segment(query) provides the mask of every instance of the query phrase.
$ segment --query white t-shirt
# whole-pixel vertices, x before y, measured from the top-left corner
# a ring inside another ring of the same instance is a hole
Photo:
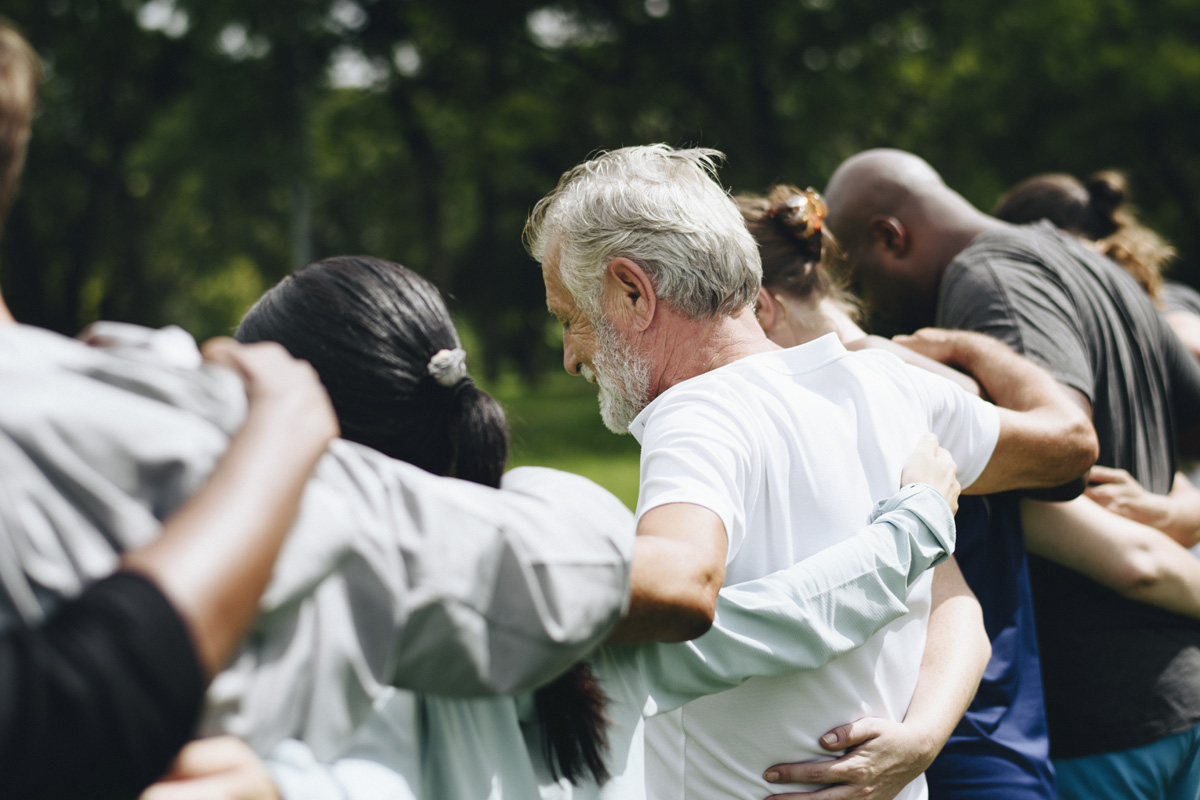
[[[922,434],[932,431],[957,462],[961,485],[970,486],[986,466],[998,439],[999,421],[995,408],[938,376],[910,366],[884,351],[847,352],[835,335],[829,335],[798,347],[752,356],[678,384],[654,400],[629,427],[642,446],[638,517],[663,504],[685,502],[709,508],[722,519],[729,537],[726,585],[754,579],[790,565],[860,531],[876,501],[897,491],[903,466]],[[731,691],[701,699],[651,721],[646,730],[648,795],[655,800],[748,797],[819,788],[796,784],[791,789],[763,782],[761,774],[771,764],[830,758],[817,739],[831,728],[868,715],[902,720],[913,692],[924,647],[932,578],[927,574],[909,592],[909,614],[888,625],[861,647],[819,669],[776,678],[753,679]],[[923,777],[898,796],[910,800],[926,796]]]

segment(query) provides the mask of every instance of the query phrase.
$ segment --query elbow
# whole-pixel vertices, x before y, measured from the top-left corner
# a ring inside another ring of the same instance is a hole
[[[1099,458],[1099,443],[1093,424],[1080,413],[1075,420],[1063,430],[1058,438],[1057,450],[1061,456],[1058,460],[1061,470],[1054,476],[1053,485],[1070,484],[1083,477]]]
[[[1098,439],[1095,429],[1090,420],[1080,413],[1077,419],[1070,429],[1066,437],[1070,444],[1068,450],[1069,456],[1068,460],[1070,464],[1066,480],[1070,480],[1084,474],[1095,464],[1100,454],[1100,448]]]
[[[1163,580],[1163,574],[1153,556],[1144,550],[1139,549],[1127,555],[1120,567],[1111,577],[1110,588],[1128,598],[1140,601],[1155,590]]]
[[[668,640],[679,642],[692,640],[705,634],[714,624],[716,613],[716,590],[711,592],[701,591],[690,597],[681,599],[674,612],[673,634]]]

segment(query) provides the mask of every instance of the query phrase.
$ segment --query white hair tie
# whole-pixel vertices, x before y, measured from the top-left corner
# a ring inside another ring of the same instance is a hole
[[[452,349],[441,349],[432,356],[427,367],[428,372],[438,384],[444,387],[452,387],[458,384],[463,378],[467,377],[467,370],[465,362],[465,351],[459,347]]]

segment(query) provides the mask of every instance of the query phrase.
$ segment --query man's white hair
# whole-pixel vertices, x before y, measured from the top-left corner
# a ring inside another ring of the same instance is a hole
[[[541,264],[549,247],[558,247],[558,276],[583,313],[592,320],[600,313],[600,293],[604,271],[613,258],[625,257],[639,264],[654,282],[656,296],[692,320],[733,314],[754,303],[761,280],[761,261],[756,244],[731,198],[716,180],[716,166],[724,154],[712,149],[674,149],[661,143],[606,152],[564,173],[556,188],[535,206],[526,224],[524,237],[527,250]]]

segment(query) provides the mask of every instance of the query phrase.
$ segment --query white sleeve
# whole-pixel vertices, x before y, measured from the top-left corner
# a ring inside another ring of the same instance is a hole
[[[610,493],[582,477],[544,468],[523,468],[507,475],[502,490],[431,475],[418,468],[335,441],[308,489],[297,524],[279,556],[273,581],[263,598],[263,614],[237,659],[210,686],[207,730],[218,729],[243,737],[261,752],[287,736],[305,740],[320,760],[330,760],[370,710],[371,698],[386,685],[458,698],[515,693],[544,684],[592,651],[619,620],[628,602],[628,576],[634,536],[628,509]]]
[[[959,484],[965,489],[975,482],[987,466],[998,440],[1000,424],[996,406],[962,389],[947,378],[909,364],[903,364],[905,373],[928,415],[929,430],[937,436],[940,445],[951,454],[957,464]]]
[[[644,715],[663,714],[695,698],[731,689],[752,677],[766,677],[819,668],[833,659],[860,646],[885,625],[907,613],[908,589],[926,570],[945,559],[955,546],[955,525],[949,507],[938,492],[923,484],[912,484],[877,505],[871,525],[855,535],[778,572],[759,579],[721,589],[713,628],[691,642],[642,644],[629,649],[625,658],[633,661],[644,682],[647,697]]]
[[[413,695],[403,692],[394,692],[377,699],[372,713],[354,736],[347,750],[354,754],[340,756],[330,763],[321,763],[305,742],[291,739],[278,743],[264,760],[282,800],[417,800],[421,795],[420,749],[417,737]]]
[[[727,561],[733,558],[745,536],[745,512],[740,498],[746,497],[752,468],[750,450],[744,431],[733,415],[711,403],[688,392],[677,390],[674,394],[662,398],[648,421],[641,439],[642,447],[639,495],[636,515],[637,521],[652,508],[673,503],[688,503],[709,509],[721,519],[729,540]]]

